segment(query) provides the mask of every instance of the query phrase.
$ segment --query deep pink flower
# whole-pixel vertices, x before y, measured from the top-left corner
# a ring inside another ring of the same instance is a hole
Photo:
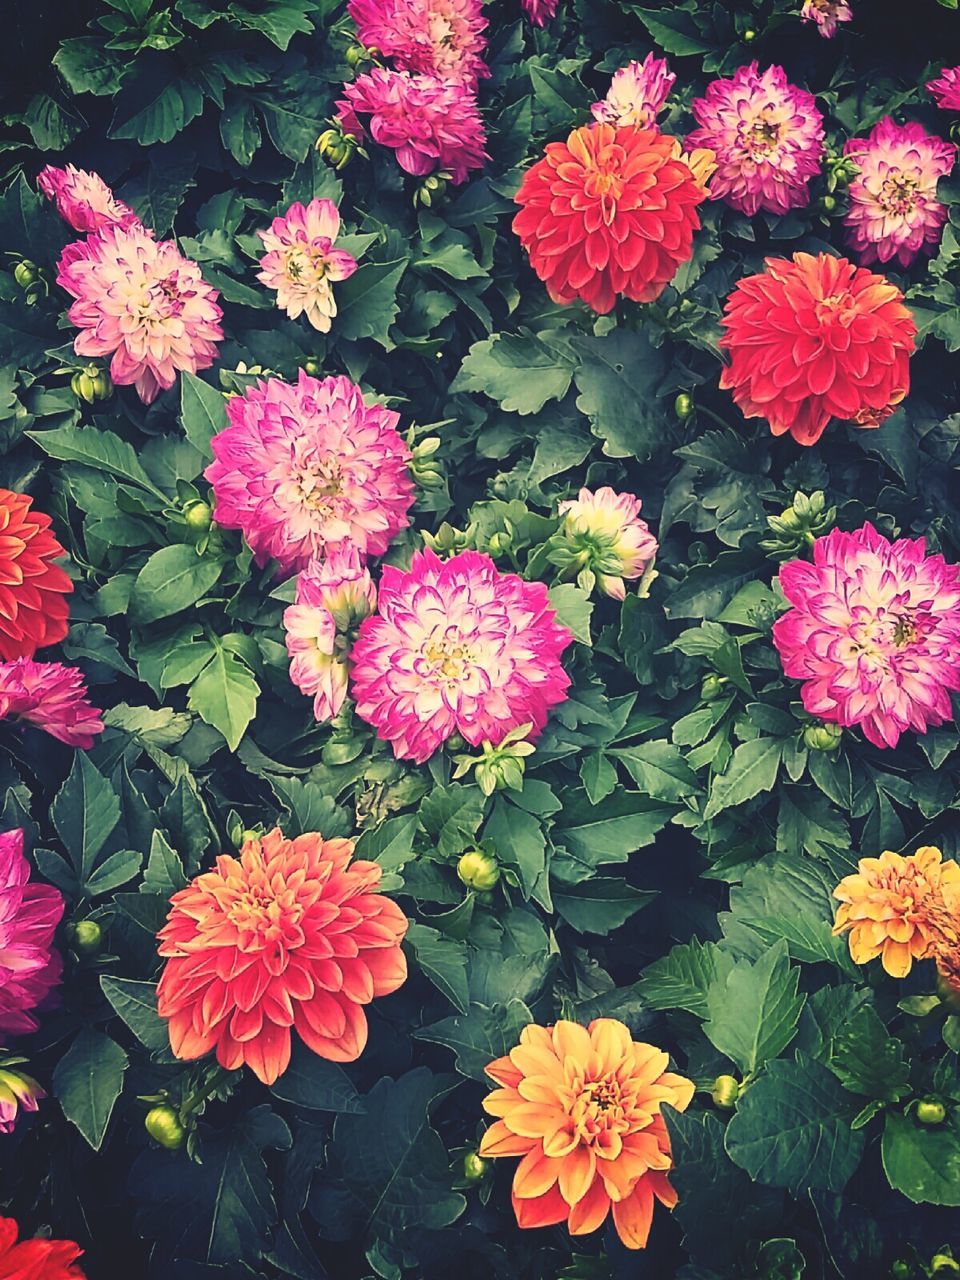
[[[321,332],[328,332],[337,310],[331,284],[348,279],[357,268],[357,262],[350,253],[332,248],[340,229],[340,217],[336,205],[329,199],[314,199],[306,206],[299,202],[293,203],[283,216],[274,219],[269,229],[256,232],[268,252],[260,261],[259,281],[277,292],[277,305],[294,319],[303,313],[314,328]]]
[[[960,111],[960,65],[948,68],[942,68],[940,76],[928,82],[926,88],[941,109]]]
[[[853,17],[853,11],[847,0],[805,0],[800,15],[804,22],[813,22],[817,25],[819,36],[831,39],[836,33],[839,24],[851,21]]]
[[[667,60],[649,53],[643,63],[634,60],[614,74],[606,97],[592,106],[592,113],[597,121],[617,126],[630,125],[649,127],[654,125],[676,80],[676,75],[669,71]]]
[[[273,378],[258,383],[227,402],[228,426],[211,440],[215,460],[204,472],[216,495],[215,521],[225,528],[242,530],[260,565],[274,558],[283,572],[293,572],[338,548],[353,546],[363,555],[383,555],[397,533],[408,525],[407,513],[414,499],[414,485],[409,472],[410,451],[396,430],[400,415],[380,405],[365,405],[360,389],[345,376],[317,380],[302,371],[295,386]]]
[[[376,48],[402,70],[472,83],[489,74],[483,58],[487,42],[483,33],[488,23],[482,12],[482,0],[350,0],[348,10],[358,28],[357,37],[364,46]]]
[[[868,739],[879,747],[895,747],[902,732],[911,729],[919,733],[954,719],[950,693],[960,690],[960,567],[946,563],[942,555],[927,556],[924,539],[902,539],[892,544],[868,523],[852,534],[836,530],[814,542],[813,564],[798,559],[782,566],[780,584],[792,608],[775,623],[772,634],[787,676],[804,681],[800,696],[807,711],[823,720],[847,727],[859,725]]]
[[[8,1134],[14,1131],[20,1112],[37,1112],[38,1102],[47,1096],[34,1078],[17,1069],[25,1060],[21,1058],[6,1059],[0,1057],[0,1134]]]
[[[39,1025],[33,1013],[60,981],[62,970],[61,956],[53,947],[53,937],[64,911],[64,900],[58,889],[44,884],[30,883],[30,868],[24,855],[24,834],[20,828],[0,834],[0,1034],[22,1035],[36,1030]]]
[[[87,689],[79,669],[54,662],[36,662],[25,658],[0,664],[0,720],[15,716],[41,729],[68,745],[85,749],[90,747],[105,727],[99,713],[87,699]]]
[[[550,708],[565,700],[570,681],[559,659],[573,637],[557,620],[544,585],[500,572],[488,556],[464,551],[444,562],[429,550],[415,555],[409,572],[385,566],[379,590],[379,613],[363,621],[352,654],[352,690],[358,716],[375,727],[379,737],[391,743],[397,757],[424,762],[455,732],[475,746],[487,741],[497,746],[511,730],[530,723],[535,737],[543,730]]]
[[[116,198],[111,190],[98,174],[79,169],[68,163],[63,169],[48,165],[39,173],[37,181],[39,189],[46,198],[54,200],[60,216],[73,228],[83,233],[97,233],[111,226],[143,228],[140,220],[131,208]]]
[[[739,68],[732,79],[716,79],[708,85],[705,97],[695,99],[691,109],[700,127],[687,137],[686,148],[708,148],[716,153],[718,168],[710,184],[710,194],[751,216],[761,209],[783,214],[791,209],[805,207],[809,202],[808,181],[819,173],[824,147],[823,119],[812,94],[790,83],[782,67],[772,66],[760,74],[757,62]]]
[[[521,0],[523,10],[527,17],[533,24],[541,27],[545,25],[546,21],[551,20],[555,17],[558,5],[558,0]]]

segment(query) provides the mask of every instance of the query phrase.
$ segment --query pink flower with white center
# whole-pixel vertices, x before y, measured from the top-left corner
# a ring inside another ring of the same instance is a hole
[[[140,220],[131,208],[115,197],[112,191],[98,174],[79,169],[68,163],[64,169],[46,165],[37,178],[38,188],[45,197],[54,200],[59,214],[71,227],[83,233],[97,233],[112,226],[128,227],[142,227]]]
[[[8,1134],[14,1131],[20,1112],[37,1112],[38,1102],[47,1096],[34,1078],[17,1069],[25,1060],[20,1058],[6,1059],[0,1058],[0,1134]]]
[[[259,281],[277,292],[277,304],[293,320],[303,313],[314,328],[323,333],[329,332],[337,309],[331,284],[348,279],[357,268],[357,262],[348,252],[332,248],[340,229],[340,217],[336,206],[330,199],[314,199],[306,206],[299,202],[293,203],[283,216],[274,219],[269,229],[256,232],[268,251],[260,261]]]
[[[800,696],[810,715],[846,727],[859,725],[870,742],[880,747],[895,747],[903,731],[923,732],[954,719],[950,693],[960,690],[960,567],[947,563],[941,555],[927,556],[924,539],[889,541],[868,523],[853,534],[836,530],[814,542],[813,564],[796,559],[780,569],[780,585],[792,608],[775,623],[772,634],[787,676],[804,681]]]
[[[649,127],[654,125],[676,80],[676,75],[669,71],[667,60],[655,57],[651,52],[643,62],[633,61],[614,73],[606,98],[592,105],[592,113],[597,121],[617,126],[630,125]]]
[[[942,68],[940,76],[926,83],[927,90],[933,97],[939,107],[945,110],[960,111],[960,65],[949,68]]]
[[[273,558],[283,573],[291,573],[344,546],[353,546],[362,556],[383,555],[398,532],[409,525],[407,514],[415,497],[409,465],[412,454],[396,430],[400,415],[380,405],[365,405],[361,390],[345,376],[317,380],[302,371],[295,386],[276,379],[261,381],[227,402],[228,426],[210,441],[215,459],[205,472],[216,497],[214,520],[224,528],[241,530],[261,566]]]
[[[852,21],[853,11],[847,0],[805,0],[800,15],[803,22],[814,22],[817,26],[819,35],[824,38],[832,38],[836,33],[839,24]]]
[[[67,246],[60,258],[57,281],[75,300],[68,311],[69,320],[81,330],[73,343],[76,354],[98,357],[111,356],[110,377],[119,385],[134,385],[143,403],[150,404],[161,390],[172,387],[180,370],[195,373],[212,365],[223,333],[217,291],[204,281],[198,265],[182,256],[173,241],[156,242],[141,226],[107,228],[99,234]]]
[[[532,24],[541,27],[545,25],[546,21],[551,20],[555,17],[558,5],[558,0],[522,0],[522,9]]]
[[[909,266],[919,254],[936,250],[947,215],[947,207],[937,199],[937,182],[951,172],[957,156],[956,146],[926,132],[918,122],[899,125],[889,116],[877,123],[866,139],[850,139],[844,149],[844,155],[856,162],[859,172],[849,185],[850,207],[845,219],[848,243],[856,250],[863,264],[898,260],[903,267]]]
[[[430,550],[415,554],[408,572],[386,565],[379,587],[379,612],[363,622],[351,654],[352,690],[358,716],[373,726],[381,739],[390,742],[397,758],[424,762],[455,732],[475,747],[487,741],[496,747],[511,730],[531,723],[530,738],[541,734],[551,708],[566,699],[570,680],[559,660],[573,636],[557,622],[545,585],[500,572],[489,557],[468,550],[443,562]]]
[[[358,28],[357,37],[363,45],[377,49],[400,69],[475,84],[479,78],[490,75],[483,58],[487,42],[484,33],[488,23],[482,12],[482,0],[350,0],[348,10]]]
[[[0,1034],[23,1035],[36,1030],[39,1025],[32,1012],[44,1002],[62,977],[62,963],[59,953],[53,949],[53,937],[64,911],[64,901],[60,891],[50,885],[30,883],[30,868],[24,855],[24,833],[20,828],[0,834]]]
[[[687,137],[686,148],[708,148],[716,153],[718,167],[709,187],[712,196],[751,216],[762,209],[781,214],[809,203],[808,181],[819,173],[824,147],[823,119],[812,94],[790,83],[782,67],[772,66],[760,74],[757,62],[739,68],[732,79],[716,79],[708,85],[705,96],[694,100],[691,110],[700,127]]]
[[[632,494],[615,492],[611,487],[603,487],[594,492],[582,487],[576,499],[559,503],[558,512],[565,517],[561,532],[575,557],[574,565],[595,575],[603,592],[617,600],[625,599],[625,580],[634,580],[642,577],[656,555],[658,544],[645,521],[640,517],[641,501]]]
[[[486,136],[474,89],[466,84],[429,75],[376,68],[344,86],[344,98],[337,102],[338,118],[345,131],[359,137],[371,136],[376,143],[394,149],[400,167],[419,178],[438,171],[457,185],[465,181],[471,171],[482,168],[488,158],[485,148]]]
[[[97,736],[103,732],[104,725],[99,713],[87,699],[87,689],[79,669],[54,662],[37,662],[27,659],[0,663],[0,720],[15,716],[41,729],[70,746],[86,749],[92,746]]]

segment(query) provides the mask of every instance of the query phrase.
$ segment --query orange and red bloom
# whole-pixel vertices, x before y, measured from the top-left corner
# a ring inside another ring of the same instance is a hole
[[[71,579],[55,561],[66,553],[51,530],[51,517],[31,509],[34,500],[27,495],[0,488],[0,661],[33,657],[38,648],[57,643],[67,635],[69,606],[66,597],[74,589]]]
[[[84,1280],[84,1274],[76,1262],[82,1252],[78,1245],[69,1241],[42,1239],[18,1240],[20,1230],[14,1219],[0,1218],[0,1280]]]

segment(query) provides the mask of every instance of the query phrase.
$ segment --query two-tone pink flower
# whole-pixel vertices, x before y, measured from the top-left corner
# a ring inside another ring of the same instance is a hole
[[[24,1035],[36,1030],[38,1025],[34,1012],[60,981],[62,966],[60,955],[53,947],[53,937],[64,911],[64,899],[57,888],[31,881],[29,865],[24,855],[24,833],[20,828],[0,834],[0,1035]]]
[[[346,251],[333,248],[342,224],[336,205],[330,199],[313,199],[305,206],[300,202],[293,203],[283,215],[273,219],[270,227],[257,233],[267,251],[260,263],[259,280],[277,293],[277,305],[294,319],[303,314],[313,327],[323,333],[328,332],[337,311],[332,284],[348,279],[358,267],[355,258]]]

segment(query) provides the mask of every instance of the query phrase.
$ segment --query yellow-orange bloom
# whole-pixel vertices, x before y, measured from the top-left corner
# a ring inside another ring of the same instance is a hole
[[[833,892],[840,902],[833,931],[835,935],[849,931],[850,954],[855,963],[864,964],[880,955],[886,973],[901,979],[909,974],[913,962],[932,956],[942,935],[939,922],[944,914],[960,910],[960,867],[953,860],[943,861],[941,850],[925,845],[907,857],[887,851],[878,858],[861,858],[858,873],[845,877]]]
[[[586,1026],[563,1020],[551,1028],[528,1024],[510,1054],[491,1063],[485,1070],[500,1086],[483,1101],[486,1112],[500,1118],[487,1130],[480,1147],[481,1157],[522,1156],[513,1181],[513,1206],[520,1228],[542,1227],[565,1221],[572,1236],[598,1230],[612,1210],[617,1233],[628,1249],[644,1248],[651,1228],[655,1197],[671,1209],[678,1199],[666,1176],[672,1164],[668,1133],[660,1112],[663,1102],[683,1112],[695,1094],[693,1082],[666,1071],[669,1056],[652,1045],[633,1041],[626,1025],[613,1019],[597,1019]]]

